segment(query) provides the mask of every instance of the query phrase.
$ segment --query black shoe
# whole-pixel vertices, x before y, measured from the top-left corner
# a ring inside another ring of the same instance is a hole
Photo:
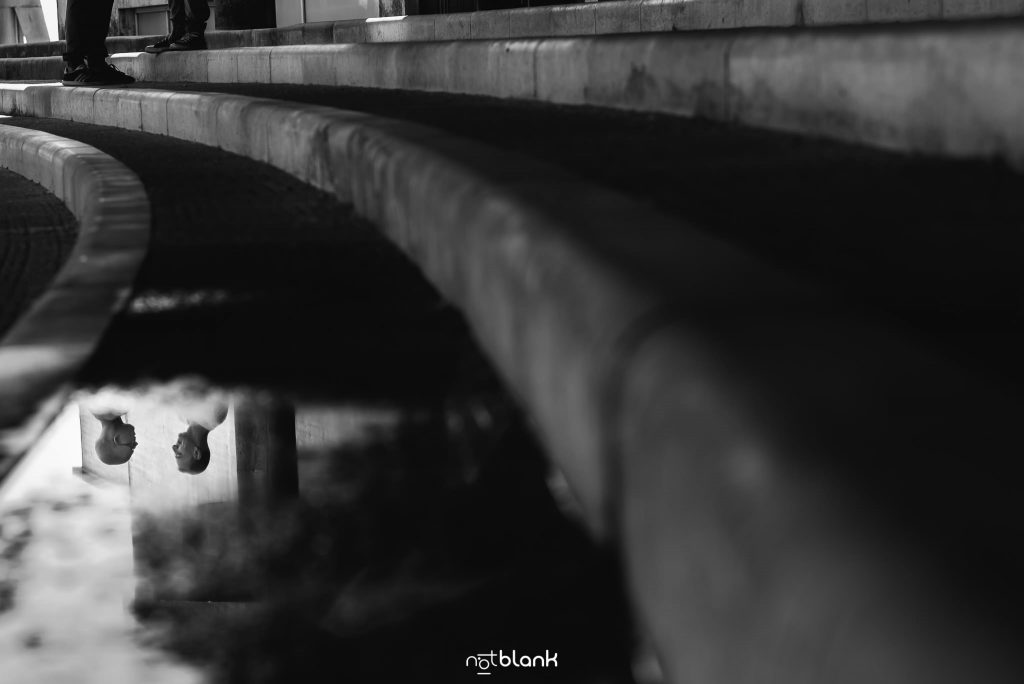
[[[157,54],[169,50],[171,45],[182,37],[181,35],[173,33],[169,33],[155,43],[144,48],[146,53]]]
[[[100,78],[104,80],[104,85],[127,85],[135,82],[135,78],[131,77],[105,61],[101,61],[95,65],[90,65],[90,69]]]
[[[200,33],[189,31],[180,38],[169,45],[169,51],[178,51],[201,50],[207,49],[207,44],[204,35]]]
[[[103,67],[96,68],[81,64],[76,66],[66,65],[61,83],[66,86],[91,86],[122,85],[134,82],[135,79],[119,71],[110,65],[103,63]]]

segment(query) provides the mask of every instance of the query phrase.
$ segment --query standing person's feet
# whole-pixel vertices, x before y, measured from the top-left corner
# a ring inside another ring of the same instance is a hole
[[[172,43],[168,49],[171,51],[177,51],[200,50],[207,49],[207,44],[204,35],[201,33],[191,31],[186,33],[180,38]]]
[[[83,63],[75,65],[66,64],[62,78],[62,84],[66,86],[89,86],[122,85],[134,83],[135,79],[122,72],[106,62],[101,62],[94,66]]]
[[[181,38],[182,34],[172,32],[166,35],[162,38],[158,40],[153,44],[145,47],[145,52],[153,54],[157,54],[171,49],[171,45]]]
[[[101,61],[94,65],[89,66],[98,76],[106,81],[110,85],[127,85],[135,82],[135,78],[128,75],[118,69],[114,66],[104,61]]]

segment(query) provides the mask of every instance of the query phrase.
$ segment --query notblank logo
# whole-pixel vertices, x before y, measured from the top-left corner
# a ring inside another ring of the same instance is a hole
[[[481,653],[467,657],[466,662],[466,667],[473,667],[477,669],[476,675],[491,675],[493,670],[497,668],[517,668],[558,667],[558,652],[552,653],[546,649],[544,655],[531,656],[523,654],[517,654],[516,650],[512,650],[510,654],[505,653],[502,649],[497,652]]]

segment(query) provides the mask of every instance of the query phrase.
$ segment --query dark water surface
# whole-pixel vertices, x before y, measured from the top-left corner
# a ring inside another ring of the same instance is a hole
[[[113,679],[213,677],[223,682],[452,681],[480,675],[465,660],[481,653],[547,655],[546,666],[502,670],[496,661],[495,675],[533,681],[631,682],[632,637],[614,562],[576,524],[570,495],[548,466],[517,409],[496,386],[481,382],[434,401],[366,402],[313,400],[261,391],[224,391],[193,379],[143,387],[81,391],[48,435],[0,488],[3,552],[0,564],[0,636],[18,634],[0,647],[18,681],[55,681],[44,663],[64,661],[87,681],[96,680],[68,640],[87,647],[93,658],[122,662]],[[68,618],[82,623],[84,635],[66,635]]]
[[[632,682],[633,636],[616,563],[577,523],[567,488],[542,454],[524,418],[481,353],[461,316],[426,282],[412,264],[348,207],[264,164],[170,138],[60,121],[14,117],[5,121],[84,141],[112,155],[140,176],[152,203],[151,248],[125,309],[114,321],[78,381],[78,393],[46,437],[0,485],[0,651],[3,684],[55,682],[329,682],[452,681],[490,676],[529,681]],[[499,667],[513,652],[546,658],[533,669]],[[494,675],[479,675],[479,655],[496,653]]]

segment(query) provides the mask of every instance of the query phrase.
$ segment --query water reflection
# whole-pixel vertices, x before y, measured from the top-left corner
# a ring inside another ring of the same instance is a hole
[[[507,397],[489,390],[397,403],[347,403],[254,391],[226,391],[188,382],[136,390],[106,390],[78,395],[82,478],[98,487],[125,492],[128,502],[133,583],[130,604],[146,644],[201,667],[217,681],[262,682],[394,681],[477,676],[465,666],[467,656],[499,649],[532,654],[559,652],[558,667],[530,672],[531,681],[629,681],[630,639],[613,564],[560,509],[547,486],[548,467],[524,422]]]

